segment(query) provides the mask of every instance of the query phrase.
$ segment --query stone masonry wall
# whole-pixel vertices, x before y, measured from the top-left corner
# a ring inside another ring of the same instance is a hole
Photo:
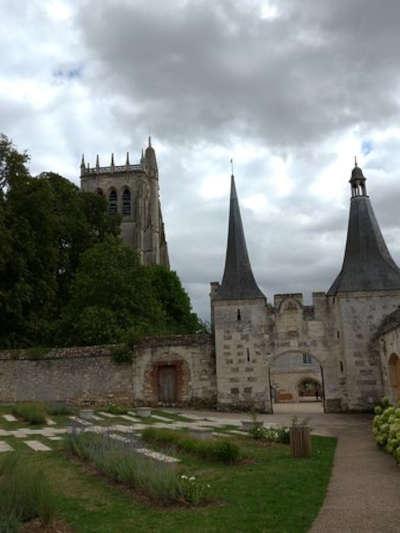
[[[215,394],[215,368],[210,337],[206,335],[168,337],[155,339],[145,339],[135,348],[132,363],[115,363],[112,353],[115,347],[100,346],[53,349],[43,355],[27,350],[0,352],[0,402],[10,402],[37,401],[54,402],[58,401],[83,405],[102,405],[110,402],[119,403],[156,403],[154,385],[151,373],[155,365],[161,362],[179,364],[181,369],[181,378],[179,404],[207,402],[211,404]]]
[[[342,348],[342,357],[346,379],[345,390],[346,407],[351,410],[368,410],[372,404],[383,396],[382,375],[378,349],[372,341],[383,318],[398,307],[400,299],[400,291],[385,292],[361,293],[354,293],[346,296],[345,293],[336,297],[339,319],[338,328],[341,332]]]
[[[393,379],[389,367],[389,359],[394,356],[400,357],[400,328],[399,326],[386,332],[377,339],[376,340],[376,346],[378,351],[379,349],[382,374],[383,386],[383,395],[388,397],[392,403],[396,403],[399,399],[400,383],[393,383]]]
[[[240,300],[224,301],[214,300],[215,345],[216,349],[218,404],[219,409],[228,409],[232,408],[241,409],[255,408],[267,412],[271,411],[268,375],[265,360],[266,325],[267,321],[264,300]]]

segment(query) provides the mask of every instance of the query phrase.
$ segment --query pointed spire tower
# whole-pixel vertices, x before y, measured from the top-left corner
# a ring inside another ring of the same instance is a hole
[[[388,250],[373,210],[366,188],[366,180],[361,169],[355,159],[355,166],[352,171],[350,182],[352,193],[345,254],[341,271],[327,293],[330,297],[342,292],[363,292],[393,290],[400,289],[400,270],[393,260]]]
[[[232,172],[231,179],[230,206],[227,247],[223,279],[216,295],[217,299],[229,300],[250,299],[266,299],[256,283],[251,267],[248,255],[245,237],[241,217],[234,176]]]

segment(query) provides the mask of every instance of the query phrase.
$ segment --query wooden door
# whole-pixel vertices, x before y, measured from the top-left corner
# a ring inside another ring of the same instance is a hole
[[[158,387],[159,401],[164,404],[169,405],[176,403],[176,370],[175,366],[163,366],[159,368],[158,377]]]

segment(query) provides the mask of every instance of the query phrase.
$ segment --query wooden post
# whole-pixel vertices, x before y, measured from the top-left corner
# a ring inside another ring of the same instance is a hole
[[[290,428],[290,443],[292,455],[294,457],[310,457],[312,452],[310,432],[310,428],[306,426],[294,426]]]

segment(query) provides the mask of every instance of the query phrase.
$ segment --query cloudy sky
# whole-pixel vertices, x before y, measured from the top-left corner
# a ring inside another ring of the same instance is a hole
[[[51,169],[78,184],[81,152],[93,164],[98,152],[103,165],[109,162],[111,152],[116,153],[116,163],[123,162],[127,150],[135,160],[150,133],[158,156],[162,202],[172,265],[179,274],[201,316],[208,317],[208,282],[222,278],[226,242],[230,157],[233,161],[251,260],[257,280],[269,299],[277,292],[304,292],[308,301],[312,291],[327,290],[341,266],[349,204],[349,179],[355,153],[368,179],[367,186],[385,237],[396,262],[400,263],[400,31],[400,3],[396,0],[325,0],[0,0],[0,128],[20,148],[30,151],[32,174]]]

